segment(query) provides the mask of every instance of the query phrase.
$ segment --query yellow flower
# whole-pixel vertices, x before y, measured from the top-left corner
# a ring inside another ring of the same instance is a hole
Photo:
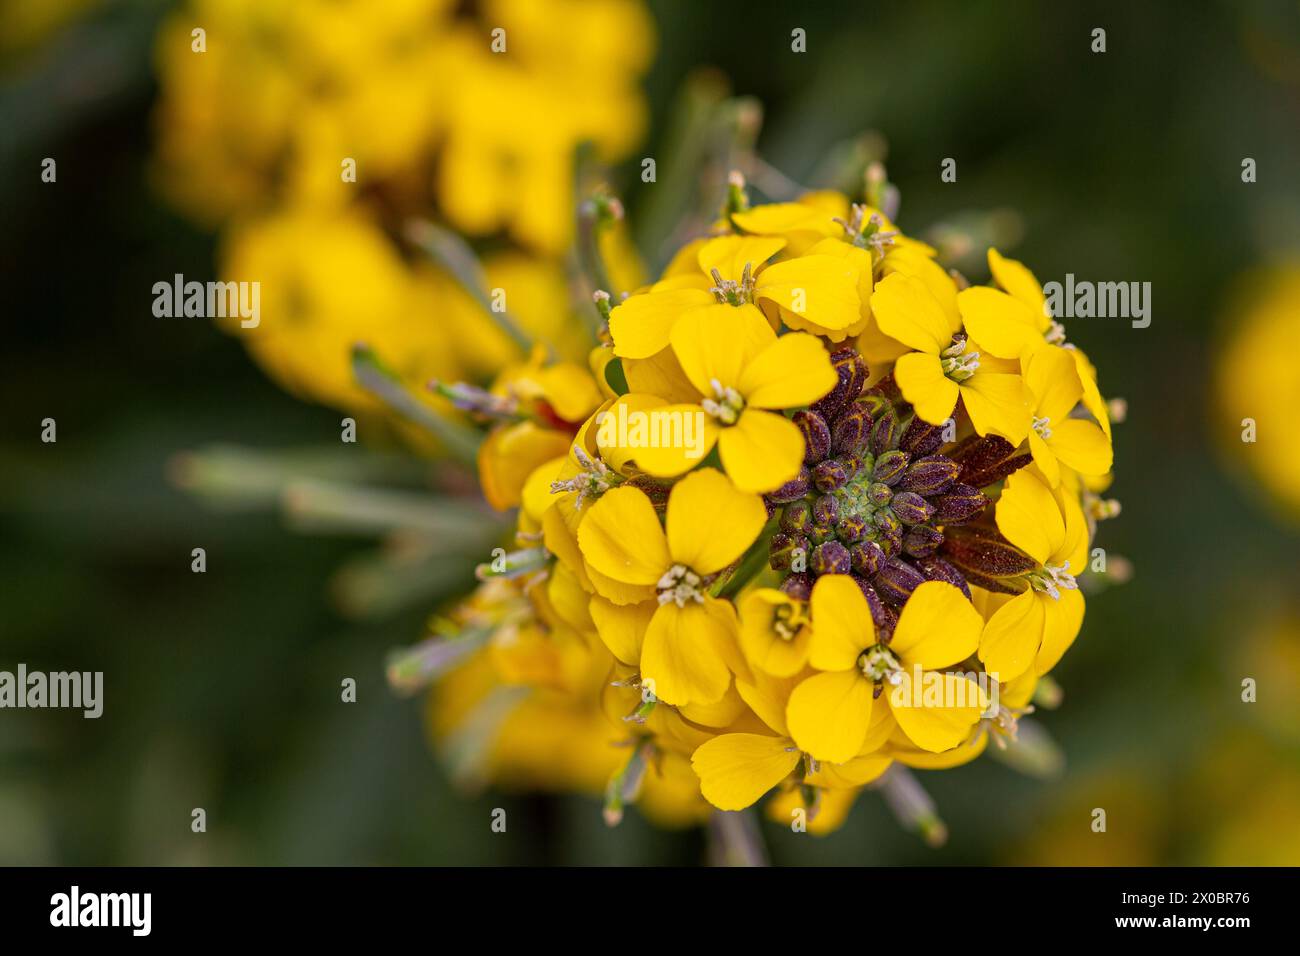
[[[1040,676],[1051,670],[1078,634],[1084,614],[1084,601],[1073,575],[1083,571],[1087,556],[1088,534],[1085,519],[1076,498],[1055,491],[1033,470],[1024,468],[1009,477],[996,507],[996,523],[1003,536],[1039,564],[1021,583],[1026,589],[998,606],[985,625],[979,641],[979,657],[988,672],[1004,682],[1013,680],[1031,668]]]
[[[1093,476],[1106,474],[1111,468],[1113,457],[1110,438],[1097,423],[1070,416],[1083,397],[1083,387],[1077,362],[1070,349],[1040,344],[1022,359],[1025,382],[1032,396],[1033,409],[1028,441],[1034,460],[1051,486],[1060,484],[1062,464],[1082,474]]]
[[[647,360],[668,346],[677,322],[697,310],[721,304],[756,312],[760,303],[779,307],[783,312],[808,318],[825,328],[847,328],[859,319],[858,271],[844,259],[825,255],[810,255],[766,265],[767,261],[785,246],[784,239],[726,235],[701,244],[696,255],[696,269],[663,279],[646,291],[629,297],[612,311],[609,324],[616,356]]]
[[[1041,286],[1031,272],[1019,262],[1002,257],[995,248],[988,249],[988,263],[994,278],[1005,291],[983,286],[970,287],[958,293],[957,302],[966,331],[992,355],[1006,359],[1017,359],[1046,342],[1057,344],[1064,342],[1064,330],[1058,323],[1054,323],[1047,312]]]
[[[916,350],[900,356],[895,364],[894,376],[903,395],[923,421],[940,426],[951,416],[959,398],[979,435],[1000,434],[1016,446],[1025,439],[1030,424],[1029,397],[1020,375],[981,370],[979,353],[971,350],[969,340],[957,335],[949,317],[923,281],[902,273],[894,273],[882,280],[872,298],[873,311],[882,332]]]
[[[623,486],[604,492],[579,526],[578,541],[598,594],[610,601],[607,617],[645,614],[626,605],[657,600],[646,623],[640,653],[641,678],[652,685],[655,697],[673,706],[716,701],[727,692],[733,669],[744,667],[735,645],[737,627],[733,605],[709,594],[706,579],[733,563],[751,544],[767,520],[761,498],[741,492],[719,471],[704,468],[687,476],[675,485],[667,503],[666,533],[648,497],[635,487]]]
[[[806,679],[791,694],[787,717],[792,737],[801,748],[820,760],[841,764],[858,754],[870,727],[877,685],[889,684],[892,690],[882,695],[906,738],[924,750],[938,752],[950,749],[966,738],[985,706],[982,690],[962,676],[948,673],[926,674],[937,701],[914,684],[920,672],[939,672],[968,658],[977,648],[983,619],[957,588],[944,582],[930,581],[920,584],[907,600],[890,641],[878,642],[867,601],[852,577],[829,574],[818,579],[812,595],[813,632],[809,663],[820,672]]]
[[[756,588],[743,595],[738,602],[740,625],[739,640],[745,658],[754,667],[775,677],[789,677],[801,671],[806,665],[811,634],[806,603],[791,597],[776,588]]]

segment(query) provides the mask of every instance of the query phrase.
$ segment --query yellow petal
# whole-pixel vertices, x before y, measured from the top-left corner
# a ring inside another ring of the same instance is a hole
[[[673,350],[669,347],[646,359],[622,359],[625,379],[631,392],[654,395],[670,403],[693,403],[698,400],[700,393],[685,375]]]
[[[939,358],[935,355],[924,352],[911,352],[898,358],[895,364],[894,375],[901,392],[921,419],[933,425],[942,425],[951,417],[960,393],[958,385],[943,374]]]
[[[648,424],[643,432],[635,432],[629,423],[628,432],[629,443],[637,446],[620,452],[619,462],[630,462],[640,470],[657,477],[676,477],[699,465],[712,449],[718,438],[719,429],[715,421],[698,404],[658,405],[644,421]]]
[[[710,305],[715,301],[709,292],[697,287],[648,292],[630,296],[612,310],[609,321],[610,333],[614,341],[614,353],[620,357],[641,359],[651,357],[668,346],[672,330],[679,319],[693,309]]]
[[[889,647],[906,667],[920,666],[925,669],[943,668],[960,662],[976,651],[984,621],[960,590],[951,584],[939,581],[928,581],[918,586],[906,600]]]
[[[1067,416],[1079,401],[1082,393],[1082,386],[1075,361],[1069,350],[1055,346],[1041,345],[1028,353],[1022,360],[1025,383],[1032,395],[1036,416],[1050,418],[1053,424]]]
[[[750,265],[751,275],[756,275],[765,262],[787,245],[783,238],[738,235],[721,237],[707,241],[700,249],[697,262],[705,276],[711,276],[712,270],[716,268],[724,280],[741,281],[745,265]]]
[[[1021,301],[999,290],[977,285],[958,293],[957,304],[967,333],[992,355],[1007,359],[1016,359],[1043,343],[1043,336],[1033,311]]]
[[[1110,440],[1097,424],[1080,419],[1068,418],[1050,423],[1051,437],[1046,441],[1057,458],[1076,471],[1086,475],[1104,475],[1111,469],[1113,462],[1113,453]]]
[[[995,508],[995,519],[998,528],[1006,538],[1041,564],[1047,564],[1056,550],[1065,539],[1065,523],[1055,498],[1043,481],[1031,472],[1021,469],[1008,478]]]
[[[1035,315],[1039,316],[1039,327],[1045,329],[1051,324],[1045,309],[1045,298],[1041,285],[1031,271],[1019,261],[1003,257],[996,249],[990,247],[987,254],[987,259],[991,274],[998,285],[1009,294],[1027,306]]]
[[[755,409],[745,409],[734,425],[721,428],[718,440],[722,463],[737,487],[742,491],[760,493],[772,491],[798,476],[805,452],[804,439],[796,425],[779,414]]]
[[[980,371],[959,386],[964,405],[976,430],[980,435],[995,434],[1004,437],[1014,445],[1018,445],[1025,439],[1030,427],[1031,415],[1029,394],[1020,376]]]
[[[755,298],[775,302],[784,309],[829,330],[846,329],[861,321],[862,305],[859,295],[859,273],[851,260],[843,257],[822,255],[807,255],[770,265],[760,275],[755,287]]]
[[[653,505],[645,494],[636,488],[624,486],[606,491],[592,507],[578,529],[578,543],[589,565],[597,571],[617,581],[635,585],[654,585],[672,564],[666,539]]]
[[[640,660],[642,646],[646,630],[657,608],[657,603],[648,601],[626,606],[617,606],[596,595],[590,599],[589,612],[601,639],[615,657],[622,663],[635,666]]]
[[[979,645],[979,656],[989,674],[1004,682],[1011,681],[1025,673],[1034,661],[1043,637],[1045,624],[1044,617],[1045,609],[1036,592],[1028,589],[999,608],[984,626]]]
[[[1059,599],[1054,600],[1048,595],[1039,595],[1044,600],[1045,624],[1042,644],[1034,663],[1034,671],[1039,676],[1048,673],[1074,641],[1080,631],[1085,611],[1085,599],[1078,590],[1061,590]]]
[[[700,574],[714,573],[739,558],[754,540],[766,522],[766,510],[760,497],[742,492],[725,476],[714,469],[703,469],[692,473],[677,483],[671,492],[667,508],[668,543],[673,562],[684,564]]]
[[[1039,468],[1048,484],[1054,487],[1060,483],[1061,479],[1060,465],[1055,454],[1045,441],[1041,438],[1037,431],[1031,430],[1027,435],[1029,446],[1034,462]]]
[[[727,650],[726,643],[734,640],[734,635],[727,632],[725,618],[712,612],[706,605],[691,603],[682,608],[669,601],[656,609],[645,634],[640,663],[643,680],[658,699],[675,706],[712,702],[720,699],[728,690],[732,675],[726,664]]]
[[[803,756],[788,738],[747,734],[724,734],[705,743],[694,752],[691,763],[700,779],[701,792],[708,801],[720,810],[735,811],[747,808],[792,772]]]
[[[602,402],[601,393],[590,372],[582,366],[572,363],[558,363],[536,372],[534,378],[546,401],[563,420],[570,422],[581,422]]]
[[[963,676],[936,671],[924,672],[922,687],[915,686],[915,671],[904,671],[899,684],[886,693],[891,711],[901,730],[918,747],[926,751],[938,753],[956,747],[968,738],[972,729],[987,706],[987,699],[978,685]],[[943,703],[936,705],[928,702],[931,693]]]
[[[665,406],[665,401],[658,396],[634,392],[620,396],[594,416],[594,432],[597,452],[606,465],[622,473],[635,458],[639,448],[635,446],[636,432],[629,427],[626,435],[621,433],[620,422],[634,422],[640,420],[648,420],[648,412]],[[626,448],[620,443],[626,438],[632,439]]]
[[[919,351],[936,356],[951,343],[950,326],[941,306],[922,280],[897,271],[887,276],[875,286],[870,305],[872,313],[881,331],[886,335]]]
[[[735,681],[735,689],[757,716],[773,731],[781,735],[788,735],[786,720],[786,708],[790,694],[800,681],[799,676],[776,677],[754,670],[748,679],[737,677]]]
[[[782,336],[756,356],[743,368],[736,387],[745,400],[747,407],[766,409],[785,409],[810,405],[826,395],[837,383],[837,376],[825,347],[816,336],[795,332]]]
[[[860,672],[855,670],[818,673],[802,681],[791,694],[787,709],[787,722],[791,735],[800,748],[819,760],[842,764],[858,755],[870,725],[873,700],[873,686]]]
[[[813,589],[810,604],[813,620],[813,635],[809,650],[809,663],[819,670],[836,671],[853,669],[861,652],[876,643],[874,626],[869,607],[861,590],[851,577],[844,575],[824,575],[819,577]]]
[[[738,602],[740,625],[739,637],[741,648],[748,662],[760,671],[774,676],[785,677],[792,676],[804,668],[808,658],[811,630],[806,626],[799,627],[793,637],[785,638],[774,629],[775,616],[779,608],[795,610],[800,603],[775,588],[758,588],[745,593]]]
[[[814,232],[833,236],[832,230],[842,233],[842,228],[833,221],[833,214],[799,202],[760,204],[744,211],[733,213],[731,217],[733,222],[747,233],[758,235],[782,235],[792,232]]]
[[[700,394],[711,398],[715,397],[714,382],[724,387],[737,387],[746,364],[777,340],[775,334],[758,308],[751,305],[738,307],[722,304],[715,304],[691,312],[681,318],[674,328],[671,338],[673,349],[686,376]]]

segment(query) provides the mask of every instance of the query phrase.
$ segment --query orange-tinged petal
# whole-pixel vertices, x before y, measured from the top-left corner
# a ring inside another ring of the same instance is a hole
[[[693,472],[677,483],[671,492],[667,508],[668,548],[672,562],[683,564],[700,574],[712,574],[739,558],[755,539],[767,520],[766,510],[760,497],[740,491],[725,475],[712,468]]]
[[[760,493],[773,491],[798,476],[805,452],[804,438],[792,421],[776,413],[753,409],[745,409],[734,425],[721,428],[718,440],[722,463],[737,487],[742,491]]]
[[[984,622],[979,613],[958,588],[946,582],[928,581],[916,587],[905,603],[889,647],[906,669],[917,666],[927,669],[943,668],[960,662],[976,651]]]
[[[813,623],[813,635],[809,650],[809,663],[819,670],[836,671],[853,669],[861,652],[876,643],[873,621],[864,595],[852,578],[846,575],[822,575],[814,586],[810,601]]]
[[[654,585],[672,564],[667,541],[653,505],[644,493],[633,487],[623,486],[606,491],[595,503],[578,528],[578,541],[587,562],[595,570],[617,581],[635,585]]]
[[[724,734],[705,743],[694,752],[691,763],[700,779],[701,792],[708,801],[720,810],[735,811],[747,808],[792,772],[803,756],[788,738],[750,734]]]
[[[791,694],[787,709],[787,722],[791,735],[799,747],[817,759],[842,764],[857,756],[870,726],[873,701],[873,686],[861,673],[855,670],[816,673],[800,683]]]
[[[960,394],[959,386],[943,374],[940,360],[936,355],[923,352],[911,352],[899,357],[895,364],[894,377],[903,395],[913,406],[916,413],[922,420],[934,425],[942,425],[951,417]]]

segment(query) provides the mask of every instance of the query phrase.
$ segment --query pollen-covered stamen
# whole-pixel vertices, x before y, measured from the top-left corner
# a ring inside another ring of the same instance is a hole
[[[1052,437],[1052,433],[1050,427],[1050,418],[1034,416],[1031,422],[1032,429],[1045,441]]]
[[[753,303],[755,285],[751,263],[746,263],[744,267],[740,281],[724,279],[717,267],[710,271],[715,284],[710,290],[720,304],[726,304],[737,306]]]
[[[1035,708],[1031,705],[1021,708],[1009,708],[1001,703],[995,716],[983,718],[992,732],[991,738],[999,749],[1006,749],[1009,741],[1016,742],[1019,729],[1019,718],[1034,712]]]
[[[940,354],[942,372],[946,377],[955,382],[962,382],[971,378],[980,367],[980,352],[966,352],[969,342],[964,336],[954,335],[952,344],[943,350]]]
[[[740,393],[730,386],[724,387],[716,378],[710,382],[714,392],[714,398],[705,398],[701,400],[701,406],[706,413],[723,425],[734,425],[746,405]]]
[[[773,617],[772,628],[779,637],[787,642],[794,639],[802,628],[809,622],[804,609],[801,605],[789,604],[782,604],[776,607]]]
[[[850,217],[847,221],[840,217],[833,217],[832,221],[840,225],[844,230],[848,241],[858,247],[868,249],[883,257],[886,249],[893,245],[897,232],[883,229],[884,221],[879,214],[874,213],[867,219],[865,205],[855,203],[851,206]]]
[[[903,672],[898,660],[892,652],[884,644],[876,644],[861,653],[857,660],[857,666],[868,679],[877,684],[886,681],[892,685],[896,685],[902,680]]]
[[[1064,325],[1057,321],[1052,321],[1048,330],[1045,334],[1045,339],[1048,344],[1057,345],[1063,345],[1066,341],[1066,334]]]
[[[1059,600],[1061,589],[1070,590],[1078,590],[1078,585],[1074,576],[1068,572],[1069,560],[1062,566],[1047,565],[1024,576],[1029,585],[1035,590],[1049,594],[1054,599]]]
[[[658,593],[658,603],[662,605],[671,602],[682,608],[689,602],[703,603],[704,594],[702,590],[703,578],[685,565],[675,564],[661,577],[656,586]]]
[[[580,510],[588,499],[594,501],[622,479],[601,460],[592,458],[583,448],[575,444],[572,448],[573,455],[584,471],[568,479],[552,481],[551,494],[574,492],[578,495],[574,505],[575,510]]]

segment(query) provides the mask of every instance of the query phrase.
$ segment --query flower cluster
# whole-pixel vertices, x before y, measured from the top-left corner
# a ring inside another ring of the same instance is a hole
[[[609,717],[602,729],[570,734],[564,746],[605,753],[585,764],[605,768],[618,753],[605,790],[611,820],[638,793],[673,791],[680,816],[748,807],[772,792],[768,811],[787,824],[801,816],[814,831],[836,827],[865,785],[884,786],[906,767],[940,769],[971,761],[990,743],[1015,747],[1019,718],[1054,696],[1048,674],[1076,638],[1085,612],[1079,577],[1104,566],[1104,553],[1089,552],[1097,522],[1119,509],[1100,497],[1112,471],[1111,421],[1090,362],[1045,311],[1041,287],[1026,267],[989,249],[990,285],[975,286],[939,265],[932,247],[904,235],[882,210],[830,192],[753,207],[738,175],[711,233],[685,244],[656,282],[615,301],[597,294],[608,332],[586,368],[537,358],[502,377],[493,391],[463,398],[492,426],[478,457],[483,486],[495,507],[519,507],[519,549],[480,569],[486,588],[507,586],[535,634],[485,637],[512,686],[544,687],[577,711]]]

